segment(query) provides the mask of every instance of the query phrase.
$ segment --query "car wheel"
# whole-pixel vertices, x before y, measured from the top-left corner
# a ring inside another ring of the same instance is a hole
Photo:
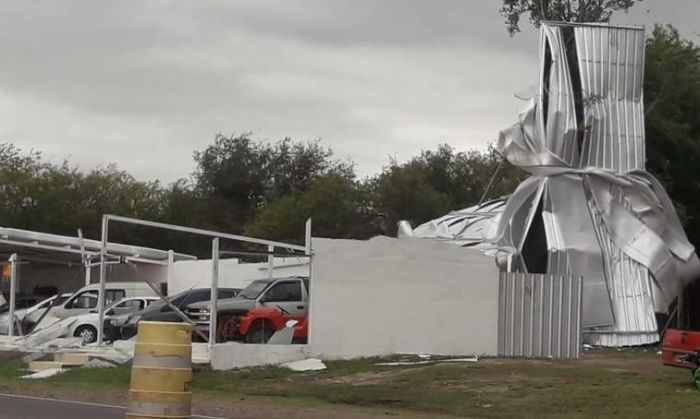
[[[249,343],[263,344],[267,343],[275,332],[274,327],[269,322],[263,321],[256,321],[250,328],[248,333],[246,336],[246,342]]]
[[[95,327],[88,325],[84,325],[77,328],[74,333],[74,336],[82,338],[83,344],[94,343],[97,339],[97,331]]]
[[[217,342],[226,342],[235,340],[238,330],[238,320],[236,316],[232,315],[223,315],[218,317],[217,326]]]

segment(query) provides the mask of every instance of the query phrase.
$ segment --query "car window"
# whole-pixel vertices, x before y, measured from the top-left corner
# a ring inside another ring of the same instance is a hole
[[[219,290],[219,299],[230,298],[232,298],[236,296],[238,292],[234,290]]]
[[[171,302],[174,306],[179,307],[181,307],[185,301],[188,296],[189,295],[181,295],[177,297],[172,299]],[[172,311],[172,310],[169,305],[165,304],[162,310],[163,311]]]
[[[277,302],[296,301],[302,301],[302,296],[300,282],[296,281],[294,282],[281,282],[276,284],[268,290],[265,296],[265,301]]]
[[[191,294],[187,297],[182,305],[182,307],[198,302],[204,301],[208,301],[210,298],[210,290],[205,290],[207,291],[198,291]]]
[[[161,300],[150,300],[150,299],[145,301],[146,307],[150,307],[153,304]]]
[[[105,296],[106,298],[105,303],[106,305],[110,305],[124,298],[125,296],[125,290],[121,289],[109,289],[105,291]]]
[[[268,279],[266,280],[256,280],[252,282],[247,286],[239,293],[237,297],[239,298],[251,300],[257,299],[260,295],[268,286],[272,281]]]
[[[70,298],[70,295],[65,295],[67,296],[60,296],[55,299],[53,305],[56,306],[63,304],[64,302]]]
[[[65,306],[70,309],[91,309],[97,307],[98,299],[98,295],[97,291],[89,290],[83,292],[79,294]]]
[[[144,304],[142,300],[133,299],[131,300],[127,300],[120,303],[114,306],[113,309],[118,312],[121,311],[123,312],[128,311],[138,311],[144,308]]]
[[[36,309],[39,310],[46,308],[49,304],[56,300],[53,300],[49,299],[42,302],[39,305],[38,304]]]

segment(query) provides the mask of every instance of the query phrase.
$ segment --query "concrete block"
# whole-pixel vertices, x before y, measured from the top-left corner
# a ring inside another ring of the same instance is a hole
[[[54,361],[66,365],[77,366],[87,364],[90,360],[90,356],[86,354],[74,353],[54,353]]]
[[[211,350],[211,365],[214,370],[227,370],[241,368],[262,366],[277,365],[288,362],[297,361],[308,358],[307,349],[306,345],[278,345],[256,344],[244,344],[233,342],[214,345]]]
[[[29,363],[28,368],[30,371],[35,372],[43,371],[49,369],[61,369],[63,365],[59,362],[51,361],[34,361]]]

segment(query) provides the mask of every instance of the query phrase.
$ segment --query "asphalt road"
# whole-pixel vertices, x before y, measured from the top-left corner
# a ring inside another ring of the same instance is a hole
[[[0,394],[0,419],[36,419],[40,418],[63,419],[124,419],[125,410],[120,407],[88,403],[42,398],[23,396]],[[193,415],[192,419],[217,419],[209,417]]]

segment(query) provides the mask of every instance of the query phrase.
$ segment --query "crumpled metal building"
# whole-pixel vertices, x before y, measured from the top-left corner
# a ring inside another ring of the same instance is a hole
[[[689,243],[669,197],[660,183],[645,170],[645,147],[643,91],[645,40],[643,28],[588,24],[552,23],[542,24],[540,42],[540,76],[538,93],[521,113],[518,122],[501,133],[498,146],[509,161],[530,173],[491,220],[484,242],[497,249],[497,263],[503,271],[583,276],[582,325],[584,329],[584,342],[604,346],[641,345],[659,341],[656,312],[666,312],[681,287],[700,276],[700,265],[693,246]],[[460,243],[463,239],[459,228],[447,228],[458,212],[416,227],[415,236],[440,238],[452,236],[452,242]],[[462,215],[475,212],[473,208],[461,211]]]

